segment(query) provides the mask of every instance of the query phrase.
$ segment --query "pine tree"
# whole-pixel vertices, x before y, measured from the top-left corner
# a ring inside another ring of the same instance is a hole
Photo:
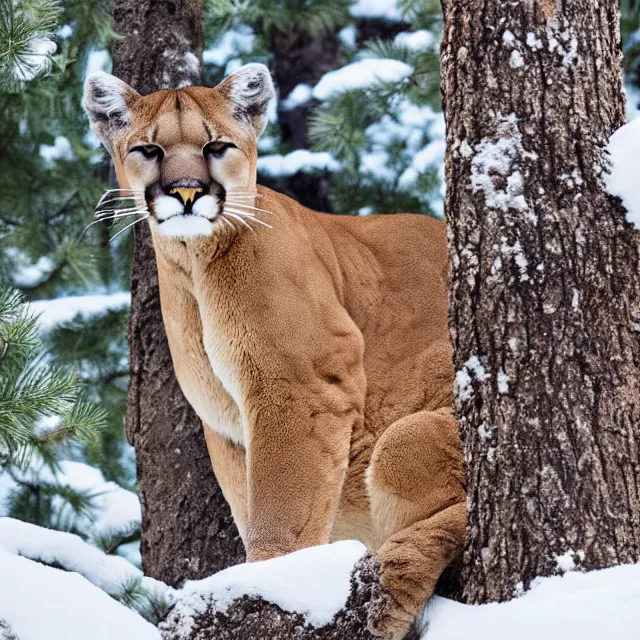
[[[63,499],[78,516],[90,508],[89,497],[52,485],[45,487],[34,486],[23,473],[30,465],[41,464],[55,472],[60,457],[73,441],[85,443],[95,441],[105,424],[106,410],[84,400],[74,373],[51,364],[41,356],[39,340],[36,331],[36,319],[16,290],[0,291],[0,468],[16,485],[10,496],[13,507],[13,515],[22,515],[24,520],[38,520],[43,524],[50,524],[55,516],[52,512],[52,502],[56,496]]]
[[[112,38],[108,0],[63,3],[50,0],[1,0],[0,5],[0,102],[3,114],[0,124],[0,188],[3,194],[0,218],[1,337],[6,351],[0,363],[2,398],[0,484],[0,513],[48,527],[77,532],[111,552],[120,552],[122,543],[139,538],[139,521],[122,523],[122,530],[92,530],[104,499],[105,478],[131,488],[135,474],[124,438],[123,420],[128,373],[126,341],[126,295],[119,295],[120,303],[89,313],[68,313],[69,308],[84,309],[85,294],[103,294],[126,288],[130,248],[128,239],[110,244],[111,229],[103,224],[86,229],[94,206],[104,189],[108,171],[80,107],[83,76],[94,55]],[[91,478],[89,489],[68,476],[69,468]],[[39,319],[23,302],[35,300],[44,317]],[[63,312],[64,322],[46,320]]]
[[[0,188],[3,194],[0,216],[0,280],[22,291],[29,300],[49,299],[89,293],[106,293],[127,288],[130,244],[126,237],[111,245],[109,224],[94,225],[84,233],[94,207],[104,189],[109,168],[90,133],[80,103],[84,70],[93,52],[105,46],[112,37],[108,0],[60,3],[52,0],[2,0],[0,7],[0,100],[3,115],[0,126],[3,143],[0,153]],[[88,461],[99,465],[107,478],[131,485],[134,477],[123,435],[123,414],[128,372],[125,333],[126,310],[122,308],[90,318],[77,317],[43,336],[50,359],[58,365],[74,365],[88,397],[108,410],[107,425],[102,437],[83,446]]]

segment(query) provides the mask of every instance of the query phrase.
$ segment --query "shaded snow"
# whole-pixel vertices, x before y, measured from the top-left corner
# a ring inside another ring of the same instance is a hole
[[[340,166],[338,162],[327,152],[312,152],[308,150],[300,149],[285,155],[269,155],[258,158],[257,165],[258,172],[264,175],[274,177],[280,177],[293,175],[301,171],[325,170],[334,171],[338,170]]]
[[[255,35],[249,28],[241,30],[230,30],[226,31],[215,45],[204,50],[202,56],[204,64],[214,64],[218,66],[224,66],[230,59],[238,56],[238,54],[248,53],[253,49],[255,40]]]
[[[355,26],[347,26],[340,30],[337,35],[338,38],[343,45],[348,48],[351,49],[355,48],[357,43],[357,31]]]
[[[285,111],[290,111],[310,101],[312,97],[313,88],[307,84],[297,84],[289,94],[286,99],[280,102],[280,108]]]
[[[640,164],[640,118],[634,120],[620,128],[611,136],[608,146],[611,162],[611,172],[605,175],[605,184],[610,193],[621,198],[627,210],[626,218],[636,229],[640,229],[640,189],[638,189],[638,176]]]
[[[75,296],[70,296],[46,300],[34,301],[29,303],[32,313],[39,314],[38,325],[40,330],[48,331],[57,325],[71,321],[78,315],[84,319],[92,316],[122,309],[130,306],[130,292],[119,292],[115,294]]]
[[[14,471],[20,480],[33,484],[67,487],[76,492],[90,496],[92,518],[74,513],[65,507],[65,500],[59,496],[53,497],[53,508],[59,515],[60,528],[73,529],[91,538],[119,535],[125,537],[139,529],[141,522],[141,510],[138,497],[132,492],[125,489],[113,482],[107,482],[99,469],[81,462],[64,460],[59,462],[58,469],[54,472],[46,465],[33,464],[24,472]],[[0,515],[3,515],[3,491],[0,491]]]
[[[423,640],[460,640],[466,638],[477,640],[601,640],[612,638],[619,640],[637,640],[640,627],[640,565],[627,565],[585,573],[569,572],[562,576],[538,579],[532,589],[518,598],[505,603],[476,606],[462,604],[436,596],[428,605],[424,617],[428,629],[423,636]]]
[[[313,97],[319,100],[327,100],[349,90],[362,89],[381,83],[397,83],[402,81],[413,74],[414,70],[412,66],[397,60],[370,58],[354,62],[324,75],[313,89]]]
[[[56,136],[53,145],[41,144],[39,148],[39,154],[47,166],[52,166],[56,160],[72,161],[76,159],[70,141],[65,136]]]
[[[435,43],[435,39],[433,33],[427,30],[419,30],[414,32],[402,32],[396,35],[394,39],[394,45],[405,48],[411,51],[422,51],[433,47]]]
[[[0,618],[6,620],[20,640],[160,640],[160,635],[156,628],[133,611],[120,604],[80,575],[52,568],[6,552],[0,546]]]
[[[398,7],[397,0],[357,0],[349,7],[349,12],[353,17],[360,18],[380,18],[392,22],[398,22],[403,20],[402,15]]]
[[[15,247],[8,247],[4,250],[6,256],[11,259],[12,267],[11,280],[15,286],[26,288],[32,288],[37,286],[47,279],[56,266],[53,260],[48,256],[41,256],[35,263],[30,260],[29,256]]]
[[[51,65],[51,57],[56,51],[57,47],[56,43],[44,36],[37,35],[30,38],[24,46],[24,50],[12,70],[13,75],[17,80],[24,81],[29,81],[41,74],[48,71]]]
[[[181,590],[172,593],[176,603],[175,611],[180,613],[186,628],[194,612],[200,612],[212,606],[218,611],[225,611],[234,599],[247,595],[258,596],[279,606],[284,610],[303,614],[309,624],[318,627],[328,624],[345,604],[350,592],[350,576],[355,564],[366,552],[364,545],[355,541],[342,541],[333,544],[313,547],[267,561],[237,565],[220,572],[205,580],[187,582]]]

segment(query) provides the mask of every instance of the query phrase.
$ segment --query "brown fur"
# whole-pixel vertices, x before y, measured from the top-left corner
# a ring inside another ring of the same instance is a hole
[[[203,421],[213,467],[245,543],[248,561],[262,560],[340,538],[358,538],[379,555],[383,583],[394,597],[395,605],[383,620],[372,621],[372,630],[389,638],[401,638],[441,574],[461,551],[465,526],[463,472],[456,423],[451,416],[453,369],[447,325],[445,227],[442,222],[416,215],[345,217],[317,213],[274,191],[258,186],[256,199],[242,201],[272,213],[259,216],[273,228],[231,229],[215,220],[213,234],[186,240],[162,235],[158,219],[149,219],[156,251],[163,316],[176,373],[183,392]],[[196,175],[215,180],[227,190],[256,191],[256,135],[263,123],[237,117],[231,79],[214,89],[192,88],[134,97],[128,104],[130,123],[108,135],[94,117],[94,126],[112,150],[120,184],[140,188],[159,176],[167,183]],[[166,151],[161,167],[142,166],[126,152],[133,144],[152,139]],[[212,134],[238,146],[215,166],[202,161],[202,150]]]

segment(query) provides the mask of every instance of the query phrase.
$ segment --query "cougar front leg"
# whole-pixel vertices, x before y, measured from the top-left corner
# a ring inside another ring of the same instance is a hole
[[[355,422],[362,420],[361,409],[325,396],[321,389],[306,390],[282,387],[259,394],[252,403],[249,425],[247,454],[248,494],[247,561],[264,560],[311,546],[328,543],[348,462],[351,434]]]

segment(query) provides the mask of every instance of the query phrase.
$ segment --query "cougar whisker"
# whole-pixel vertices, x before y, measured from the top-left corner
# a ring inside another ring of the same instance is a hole
[[[225,209],[225,211],[228,211],[238,215],[244,218],[248,218],[248,219],[256,222],[268,228],[273,228],[272,226],[263,221],[259,219],[253,214],[233,209]]]
[[[117,208],[112,208],[95,211],[94,214],[95,217],[100,217],[112,213],[132,213],[139,212],[148,211],[147,206],[135,206],[137,207]]]
[[[253,232],[255,232],[255,231],[243,218],[236,214],[228,211],[229,210],[225,210],[225,214],[223,215],[228,215],[237,220],[243,225]]]
[[[221,221],[229,226],[233,231],[237,231],[236,227],[227,219],[226,219],[223,214],[222,216],[220,216]]]
[[[244,204],[239,202],[235,202],[231,200],[227,200],[228,203],[234,206],[236,206],[254,210],[257,211],[273,215],[273,212],[263,209],[255,207],[251,205]]]
[[[111,237],[110,241],[112,242],[120,235],[130,228],[142,221],[147,219],[151,216],[149,214],[145,216],[141,218],[140,218],[129,224],[119,231],[113,236]]]

